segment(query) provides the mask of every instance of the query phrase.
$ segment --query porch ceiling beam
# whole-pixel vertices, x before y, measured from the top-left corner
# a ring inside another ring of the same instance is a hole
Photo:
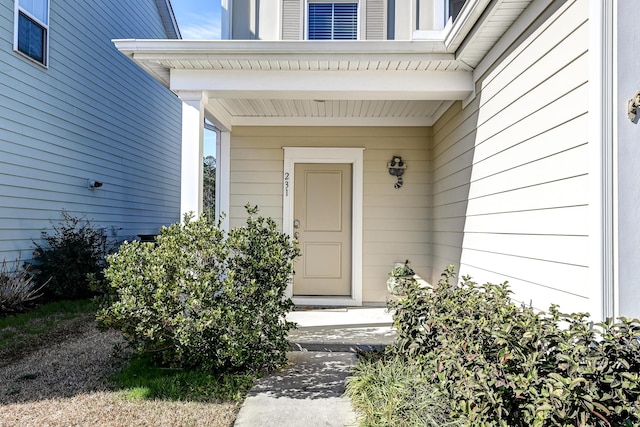
[[[218,100],[210,98],[208,103],[205,107],[205,116],[220,130],[226,132],[231,132],[232,128],[233,122],[232,118],[228,111],[222,106]]]
[[[471,72],[463,71],[365,71],[361,72],[347,71],[266,71],[254,70],[250,71],[172,70],[170,88],[174,91],[207,91],[211,98],[284,99],[315,99],[402,100],[463,100],[473,92],[473,76]]]

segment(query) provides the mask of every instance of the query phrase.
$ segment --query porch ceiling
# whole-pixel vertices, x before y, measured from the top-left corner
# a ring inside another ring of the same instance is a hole
[[[430,126],[453,101],[467,98],[473,91],[471,68],[446,50],[440,41],[326,42],[294,41],[228,41],[118,40],[115,46],[177,94],[200,92],[206,94],[206,115],[216,126],[228,131],[235,125],[349,125]]]

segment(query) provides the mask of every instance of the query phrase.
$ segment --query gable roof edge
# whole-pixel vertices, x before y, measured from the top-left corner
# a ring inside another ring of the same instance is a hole
[[[182,39],[175,15],[172,8],[170,0],[155,0],[166,34],[168,39]]]

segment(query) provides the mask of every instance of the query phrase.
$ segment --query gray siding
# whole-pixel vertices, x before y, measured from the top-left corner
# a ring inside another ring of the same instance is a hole
[[[458,102],[434,124],[433,226],[434,280],[440,270],[450,263],[459,265],[462,274],[471,274],[478,282],[509,280],[516,299],[546,310],[551,303],[559,303],[564,311],[581,310],[589,306],[589,254],[588,117],[588,63],[587,0],[568,2],[552,14],[536,23],[504,53],[498,62],[477,82],[477,97],[463,109]]]
[[[85,215],[95,223],[124,237],[157,232],[159,226],[179,220],[181,105],[177,98],[116,50],[111,41],[116,38],[167,38],[155,0],[125,1],[107,1],[57,0],[51,2],[49,69],[45,69],[13,51],[13,1],[0,6],[0,258],[13,258],[21,251],[23,259],[31,256],[32,242],[44,230],[50,228],[50,220],[57,221],[63,208],[74,215]],[[92,191],[87,188],[87,178],[104,182],[103,188]]]

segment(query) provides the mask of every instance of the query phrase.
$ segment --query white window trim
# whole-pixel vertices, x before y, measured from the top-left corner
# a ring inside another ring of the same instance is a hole
[[[294,173],[296,163],[339,163],[352,164],[352,248],[351,297],[293,297],[292,282],[287,289],[287,295],[297,305],[362,306],[362,298],[363,212],[363,156],[364,148],[306,147],[283,147],[284,153],[283,182],[283,232],[293,237],[294,187],[295,178]]]
[[[20,7],[19,0],[14,0],[14,39],[13,48],[15,52],[34,63],[48,69],[49,59],[49,36],[50,6],[50,0],[47,0],[47,22],[45,23],[40,20],[24,9]],[[22,13],[43,27],[45,31],[45,45],[43,55],[43,63],[22,52],[18,48],[19,15],[21,13]]]
[[[309,24],[308,20],[309,10],[309,3],[357,3],[357,31],[356,29],[357,36],[357,40],[362,40],[361,31],[362,27],[362,22],[364,15],[362,9],[362,0],[305,0],[303,13],[304,17],[303,28],[303,40],[309,40],[308,35]]]

